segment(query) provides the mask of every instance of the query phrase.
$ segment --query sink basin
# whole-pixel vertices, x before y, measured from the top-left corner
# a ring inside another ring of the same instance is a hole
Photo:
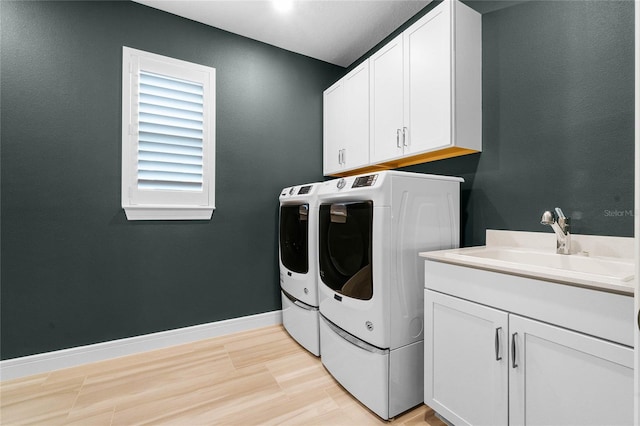
[[[635,274],[636,263],[632,255],[635,251],[634,238],[572,234],[572,246],[579,254],[563,255],[555,253],[556,237],[553,233],[495,230],[486,230],[486,245],[482,246],[424,252],[419,255],[428,261],[447,263],[453,265],[545,281],[559,284],[576,286],[630,296],[634,296],[636,283]]]
[[[501,247],[486,248],[461,251],[456,255],[485,261],[485,263],[507,265],[514,268],[521,267],[540,271],[551,270],[555,273],[566,273],[574,275],[594,275],[617,281],[625,282],[633,280],[635,272],[635,265],[631,260],[615,259],[577,255],[564,255],[552,253]]]

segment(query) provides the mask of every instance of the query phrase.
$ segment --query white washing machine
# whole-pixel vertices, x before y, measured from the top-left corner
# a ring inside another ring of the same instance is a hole
[[[317,193],[320,183],[309,184],[290,187],[282,189],[279,198],[280,203],[279,220],[279,261],[283,324],[288,333],[301,345],[316,356],[320,355],[317,279]]]
[[[418,252],[454,248],[459,246],[459,211],[461,178],[391,171],[377,173],[355,176],[323,183],[318,190],[318,236],[320,335],[322,362],[329,372],[353,395],[383,419],[389,419],[423,402],[423,300],[424,270]]]

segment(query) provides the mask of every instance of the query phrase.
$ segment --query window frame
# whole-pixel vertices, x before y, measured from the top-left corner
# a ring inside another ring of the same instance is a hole
[[[123,46],[122,85],[122,206],[128,220],[206,220],[211,219],[215,206],[215,114],[216,110],[215,85],[215,68],[197,64]],[[203,132],[202,145],[203,150],[202,191],[163,190],[157,189],[142,189],[138,187],[138,83],[141,70],[203,85]]]

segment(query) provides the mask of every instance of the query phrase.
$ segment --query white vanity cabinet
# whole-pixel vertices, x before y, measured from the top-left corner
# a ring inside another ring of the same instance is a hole
[[[509,368],[509,392],[510,425],[632,425],[634,388],[633,349],[597,338],[515,315],[510,315],[509,322],[510,345]]]
[[[323,116],[323,171],[324,175],[335,174],[369,165],[369,60],[366,60],[324,92],[323,99],[324,105]]]
[[[508,352],[506,343],[508,338],[508,313],[431,291],[425,289],[425,370],[424,391],[425,403],[446,419],[456,425],[492,425],[499,426],[508,424]]]
[[[454,425],[633,425],[633,297],[437,262],[427,261],[425,281],[425,403]]]

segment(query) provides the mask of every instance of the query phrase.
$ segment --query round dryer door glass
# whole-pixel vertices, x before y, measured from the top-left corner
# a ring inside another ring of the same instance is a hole
[[[326,204],[320,205],[319,216],[319,257],[320,275],[323,283],[335,291],[343,295],[355,298],[367,300],[371,298],[373,294],[371,267],[371,253],[373,204],[370,200],[361,202]]]
[[[283,205],[280,209],[280,255],[283,265],[292,272],[301,273],[308,273],[308,204],[295,204],[293,205]]]

